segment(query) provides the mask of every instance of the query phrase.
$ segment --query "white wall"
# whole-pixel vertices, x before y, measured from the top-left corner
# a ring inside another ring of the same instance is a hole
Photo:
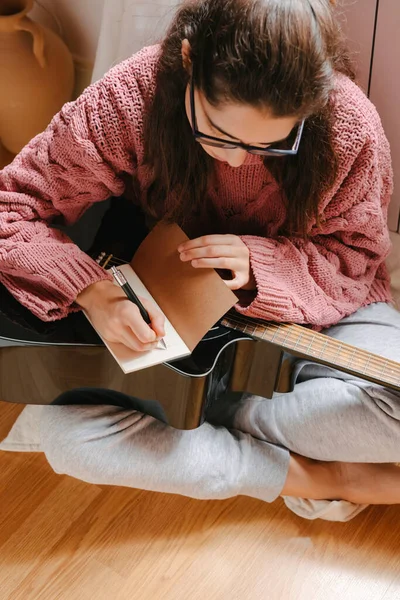
[[[74,57],[76,67],[77,83],[75,92],[77,96],[90,82],[94,67],[93,79],[101,77],[112,66],[143,47],[159,40],[167,24],[171,19],[179,0],[35,0],[37,4],[29,16],[60,34],[60,23],[62,28],[62,36]]]
[[[62,37],[73,54],[76,67],[76,96],[90,81],[96,54],[101,24],[104,0],[39,0],[40,6],[37,2],[30,15],[35,20],[50,28],[60,35],[60,24],[62,29]]]
[[[339,15],[343,22],[343,27],[349,43],[349,48],[352,53],[352,58],[355,62],[357,66],[357,77],[359,82],[365,91],[368,92],[369,81],[374,32],[376,8],[377,8],[377,0],[339,0],[338,4],[339,8]]]
[[[179,0],[104,0],[103,7],[103,16],[97,57],[93,77],[94,81],[99,78],[114,65],[146,46],[158,42],[163,36],[165,29],[174,15]]]

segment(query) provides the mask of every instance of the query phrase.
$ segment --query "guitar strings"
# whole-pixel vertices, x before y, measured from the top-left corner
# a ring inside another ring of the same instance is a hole
[[[362,349],[350,347],[349,345],[328,336],[323,336],[317,332],[312,332],[300,326],[285,324],[280,325],[272,323],[262,324],[258,323],[254,326],[254,334],[266,341],[271,341],[262,336],[257,332],[257,328],[274,331],[274,342],[279,342],[279,336],[276,336],[276,332],[283,331],[284,339],[280,340],[282,344],[287,342],[294,343],[296,347],[294,350],[300,347],[309,349],[316,344],[322,344],[324,348],[328,343],[339,348],[335,348],[336,354],[339,349],[343,352],[347,352],[352,355],[356,352],[363,355],[367,358],[373,357],[380,362],[391,363],[396,367],[400,367],[399,363],[380,357]],[[251,325],[244,320],[228,316],[227,323],[232,322],[237,326],[244,326],[245,329],[250,329]],[[308,343],[299,341],[303,334],[313,339]],[[295,327],[302,330],[298,336],[290,331]],[[328,351],[327,354],[332,353],[332,351]]]
[[[109,264],[113,266],[117,266],[117,265],[121,266],[124,264],[126,264],[126,261],[124,261],[115,257],[112,254],[111,256],[110,254],[109,259],[106,264]]]
[[[253,325],[248,323],[241,317],[232,317],[229,315],[225,320],[228,325],[232,323],[237,326],[243,331],[253,329],[253,335],[261,339],[284,346],[286,344],[294,351],[299,351],[304,350],[311,354],[314,358],[318,358],[322,360],[323,356],[330,357],[334,356],[336,363],[349,368],[357,361],[355,354],[360,354],[366,363],[365,371],[373,372],[382,376],[388,379],[393,378],[396,382],[400,380],[400,363],[378,356],[362,349],[352,347],[333,338],[314,332],[309,331],[298,325],[261,323],[257,322]],[[274,332],[273,341],[266,338],[257,332],[257,328]],[[304,342],[300,341],[302,334],[312,338],[310,342]],[[291,328],[301,329],[301,333],[297,335],[290,330]],[[325,349],[328,343],[335,347],[335,351]],[[364,374],[364,370],[360,367],[355,366],[354,370]],[[280,340],[276,333],[283,331],[284,339]],[[323,347],[315,348],[315,354],[309,351],[317,344]],[[339,354],[346,355],[340,362],[338,360]],[[394,375],[388,370],[397,371],[399,375]],[[322,339],[316,336],[320,336],[324,339]]]
[[[236,317],[229,315],[225,321],[230,322],[245,329],[253,327],[255,336],[261,337],[257,330],[259,328],[262,330],[271,330],[275,332],[273,338],[274,342],[279,342],[279,336],[276,336],[276,332],[283,331],[284,339],[280,342],[285,343],[286,341],[295,342],[296,348],[300,342],[303,348],[305,343],[297,341],[302,337],[310,337],[313,339],[305,346],[310,348],[316,344],[323,344],[324,347],[328,343],[333,346],[339,346],[341,350],[352,353],[355,351],[360,354],[364,354],[368,357],[372,356],[376,357],[379,361],[390,362],[399,367],[400,364],[394,361],[391,361],[360,348],[352,347],[345,343],[316,332],[311,331],[301,326],[294,324],[278,324],[266,322],[262,323],[258,321],[254,325],[250,325],[246,320],[240,317]],[[292,332],[293,328],[299,331],[298,335]],[[264,341],[273,341],[267,339],[263,336]]]
[[[101,267],[106,268],[107,265],[114,266],[121,266],[127,262],[125,261],[120,259],[111,254],[108,254],[108,256],[105,252],[101,252],[103,253],[100,253],[96,260],[96,261]]]
[[[361,375],[366,375],[390,382],[400,386],[400,369],[398,363],[392,363],[388,360],[367,356],[367,358],[355,358],[358,349],[348,351],[342,348],[339,352],[327,352],[324,347],[310,351],[310,344],[297,343],[296,338],[290,340],[290,336],[288,336],[280,343],[278,339],[273,342],[285,349],[309,355],[310,359],[329,362],[335,366],[350,370]],[[269,340],[260,335],[253,334],[257,338],[268,342]],[[292,340],[292,344],[286,343]],[[295,340],[296,345],[292,345]],[[339,355],[342,351],[342,356]]]
[[[400,364],[375,355],[360,351],[360,354],[366,354],[361,359],[366,362],[362,365],[357,365],[360,359],[355,358],[355,354],[361,349],[355,348],[348,349],[339,344],[339,349],[334,352],[327,352],[325,348],[328,342],[332,340],[332,337],[323,342],[317,342],[323,346],[315,349],[315,352],[310,351],[316,340],[314,340],[308,344],[299,342],[298,338],[294,337],[290,334],[286,333],[285,338],[280,342],[278,337],[272,342],[285,347],[285,343],[289,349],[303,351],[316,359],[323,360],[324,356],[329,361],[347,368],[351,368],[361,374],[374,374],[396,383],[400,382]],[[265,341],[271,341],[262,336],[254,331],[253,335]],[[341,352],[343,356],[338,360]]]

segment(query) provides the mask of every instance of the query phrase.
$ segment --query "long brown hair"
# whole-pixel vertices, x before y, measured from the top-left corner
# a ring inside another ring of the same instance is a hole
[[[337,171],[337,162],[333,148],[331,106],[336,71],[354,78],[352,66],[344,45],[341,31],[334,13],[332,0],[189,0],[179,9],[162,44],[157,73],[156,92],[145,123],[145,161],[152,169],[154,180],[149,190],[145,209],[156,218],[166,217],[181,222],[204,202],[214,162],[193,138],[184,103],[189,75],[182,62],[182,40],[187,39],[191,47],[190,58],[196,72],[196,83],[211,104],[226,100],[267,108],[275,117],[294,116],[307,119],[298,155],[285,158],[265,158],[265,165],[279,181],[286,198],[288,217],[285,231],[306,236],[312,218],[317,220],[320,196],[334,183]]]

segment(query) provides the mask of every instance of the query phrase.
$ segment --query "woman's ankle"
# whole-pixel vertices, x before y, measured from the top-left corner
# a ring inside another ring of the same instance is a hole
[[[290,460],[288,474],[284,487],[281,493],[282,496],[291,496],[319,500],[326,500],[347,499],[346,497],[349,493],[347,486],[347,480],[343,475],[341,467],[341,463],[331,462],[323,462],[314,460],[297,455],[292,454]]]

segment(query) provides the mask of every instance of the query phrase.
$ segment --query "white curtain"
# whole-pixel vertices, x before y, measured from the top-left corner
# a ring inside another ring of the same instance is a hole
[[[158,42],[162,36],[171,19],[180,0],[104,0],[102,18],[99,39],[92,81],[96,81],[108,70],[114,65],[128,57],[145,46]]]

